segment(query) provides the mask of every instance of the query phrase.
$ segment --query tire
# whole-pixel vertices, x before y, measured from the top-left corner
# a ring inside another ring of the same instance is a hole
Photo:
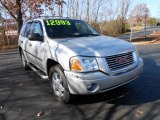
[[[69,103],[73,100],[73,96],[74,95],[70,94],[68,87],[68,85],[66,77],[65,77],[63,68],[59,65],[54,65],[56,66],[51,67],[49,74],[49,79],[51,86],[53,94],[56,98],[59,101],[65,103]]]
[[[23,52],[21,52],[21,59],[23,67],[25,70],[29,70],[30,69],[28,65],[27,66],[27,62],[24,56]]]

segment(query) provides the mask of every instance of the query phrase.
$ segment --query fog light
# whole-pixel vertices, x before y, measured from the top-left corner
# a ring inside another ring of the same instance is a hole
[[[98,84],[92,83],[91,84],[87,86],[87,90],[90,91],[94,91],[96,89],[97,85]]]

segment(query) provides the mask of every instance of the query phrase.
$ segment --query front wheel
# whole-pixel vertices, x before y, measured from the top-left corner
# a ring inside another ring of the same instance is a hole
[[[57,100],[61,102],[68,103],[72,101],[73,97],[73,95],[71,95],[69,91],[66,77],[65,77],[63,68],[59,65],[56,65],[52,67],[49,74],[49,78],[52,90],[54,95],[57,99]]]

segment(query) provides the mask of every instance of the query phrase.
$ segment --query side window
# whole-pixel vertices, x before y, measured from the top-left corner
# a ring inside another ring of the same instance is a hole
[[[22,34],[23,37],[28,37],[29,33],[30,35],[32,24],[32,22],[30,22],[26,24],[24,31]],[[22,31],[23,31],[23,30],[22,29]]]
[[[33,26],[32,32],[34,33],[38,33],[41,37],[43,34],[42,27],[40,22],[35,22]]]
[[[20,35],[24,37],[26,37],[24,35],[26,27],[26,24],[24,24],[21,29]]]

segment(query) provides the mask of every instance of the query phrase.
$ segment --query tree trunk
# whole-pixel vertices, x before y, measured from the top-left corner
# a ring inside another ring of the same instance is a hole
[[[18,29],[17,27],[18,35],[19,35],[21,28],[23,24],[23,22],[24,21],[21,20],[17,21]]]
[[[19,35],[21,28],[23,24],[22,13],[21,8],[21,4],[20,0],[16,0],[16,3],[18,7],[17,12],[17,17],[16,22],[17,20],[18,30],[17,28],[18,32],[18,36]]]

